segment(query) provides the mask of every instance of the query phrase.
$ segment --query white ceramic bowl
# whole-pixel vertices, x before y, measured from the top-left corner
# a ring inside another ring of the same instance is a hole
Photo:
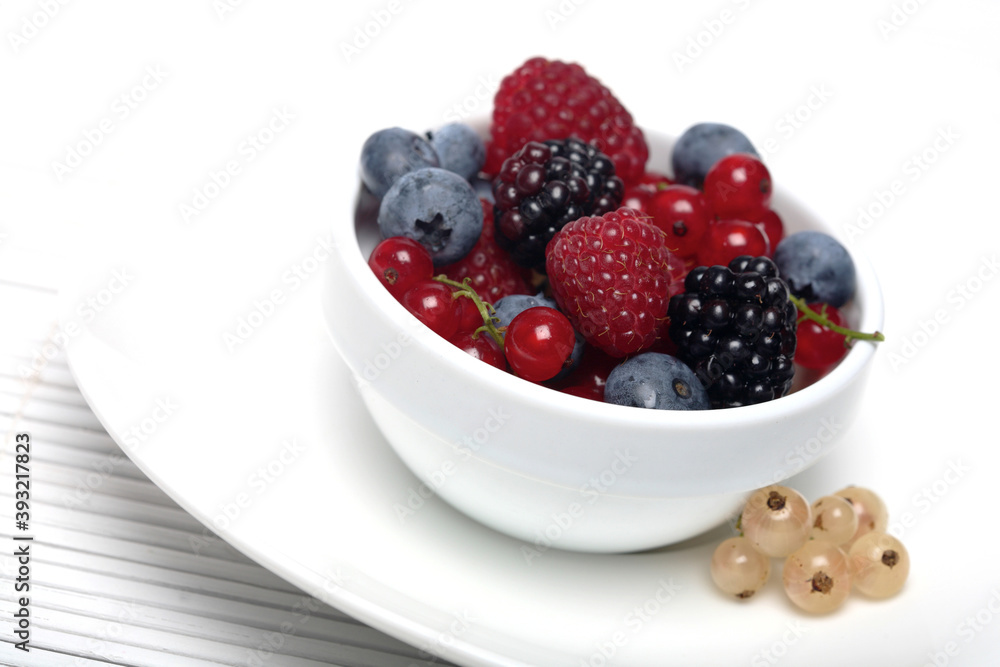
[[[358,381],[360,395],[384,436],[423,484],[410,495],[434,493],[464,513],[497,530],[527,542],[525,555],[553,548],[594,552],[627,552],[671,544],[699,534],[733,517],[750,491],[796,474],[821,458],[855,419],[876,345],[861,340],[827,376],[780,399],[763,404],[729,409],[682,412],[648,410],[599,403],[534,385],[471,358],[419,323],[378,282],[365,261],[379,234],[372,225],[356,224],[345,193],[344,215],[332,225],[337,261],[328,263],[325,315],[333,342]],[[859,288],[847,316],[858,330],[873,331],[883,327],[883,303],[877,279],[868,261],[853,252]],[[808,228],[837,233],[777,188],[772,204],[791,232]],[[667,171],[671,139],[647,131],[651,169]],[[419,511],[422,499],[401,497],[400,506],[386,511]]]

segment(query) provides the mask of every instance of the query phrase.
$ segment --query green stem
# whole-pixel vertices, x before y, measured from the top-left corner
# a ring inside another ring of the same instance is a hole
[[[790,295],[790,299],[804,318],[813,321],[830,330],[845,336],[845,344],[850,340],[867,340],[879,342],[886,340],[884,336],[881,332],[866,333],[846,328],[835,324],[826,316],[825,312],[818,313],[810,308],[802,298]]]
[[[482,300],[471,286],[471,279],[467,277],[461,283],[450,279],[444,273],[433,277],[434,280],[453,287],[456,290],[452,298],[466,297],[472,299],[484,321],[484,325],[474,332],[472,336],[476,336],[483,331],[488,332],[503,352],[504,346],[504,336],[496,325],[499,320],[496,316],[492,305]]]

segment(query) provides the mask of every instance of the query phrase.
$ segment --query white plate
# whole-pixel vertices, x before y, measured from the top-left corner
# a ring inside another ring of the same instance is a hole
[[[914,642],[936,600],[954,599],[954,592],[935,587],[920,571],[899,597],[882,603],[852,598],[838,614],[812,618],[795,611],[774,580],[751,604],[739,604],[715,592],[707,570],[713,546],[730,532],[727,527],[667,550],[629,555],[591,555],[534,549],[480,526],[432,496],[403,466],[372,424],[326,334],[319,306],[324,239],[247,236],[234,251],[235,228],[223,227],[191,236],[180,230],[145,243],[127,243],[97,265],[64,296],[69,359],[81,389],[106,428],[145,473],[187,510],[247,555],[304,590],[378,628],[426,650],[468,665],[765,665],[779,657],[783,665],[916,664],[937,644]],[[796,485],[810,496],[844,486],[842,472],[865,466],[866,421],[863,417],[831,460],[797,478]],[[230,349],[225,334],[238,335],[241,318],[252,329],[248,339]],[[100,312],[88,312],[88,303],[101,305]]]

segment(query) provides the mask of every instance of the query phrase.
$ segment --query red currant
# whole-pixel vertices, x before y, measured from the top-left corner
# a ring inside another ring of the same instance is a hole
[[[626,188],[621,205],[626,207],[645,212],[652,197],[660,190],[672,184],[668,176],[655,172],[646,172],[640,180]]]
[[[703,194],[695,188],[684,185],[671,185],[653,195],[645,210],[653,217],[653,224],[665,232],[668,238],[668,247],[682,258],[695,256],[710,222],[709,210]]]
[[[431,329],[444,338],[449,338],[458,331],[459,324],[462,318],[457,299],[453,295],[453,289],[447,285],[432,279],[428,279],[417,282],[402,295],[400,301],[405,308]]]
[[[711,222],[698,253],[698,263],[704,266],[720,265],[725,266],[738,255],[750,255],[754,257],[769,256],[772,251],[765,235],[754,223],[738,219],[724,219]]]
[[[720,217],[732,217],[747,213],[756,212],[768,207],[771,198],[772,186],[771,177],[767,168],[759,159],[751,155],[742,153],[734,153],[724,157],[710,168],[705,177],[704,190],[707,201],[713,212]]]
[[[637,182],[637,184],[643,186],[651,188],[654,192],[674,183],[669,177],[662,173],[654,171],[646,171]]]
[[[506,358],[513,372],[520,377],[533,382],[539,382],[553,378],[569,363],[575,343],[575,332],[569,320],[560,311],[544,306],[537,306],[523,311],[514,317],[506,329],[504,346]]]
[[[753,213],[743,216],[747,221],[752,222],[766,235],[771,251],[775,250],[785,235],[784,223],[780,217],[773,209],[767,208],[757,213]]]
[[[483,317],[473,299],[465,296],[457,296],[455,305],[459,312],[459,322],[457,331],[460,333],[470,333],[483,326],[484,322]]]
[[[368,263],[378,279],[397,300],[416,282],[430,279],[434,272],[433,262],[430,253],[418,242],[408,237],[398,236],[382,240],[373,250],[369,258]]]
[[[655,193],[644,186],[640,185],[626,188],[621,205],[643,212],[647,212],[649,203]]]
[[[794,355],[794,361],[802,367],[817,370],[826,370],[838,362],[845,356],[848,349],[845,343],[845,336],[829,329],[811,320],[803,320],[798,324],[797,333],[797,343]],[[844,326],[842,314],[835,308],[824,304],[808,304],[809,308],[818,313],[824,314],[835,326]]]
[[[491,365],[501,370],[506,370],[506,362],[504,354],[497,342],[489,334],[482,332],[478,334],[465,331],[456,334],[449,339],[451,343],[473,357]]]

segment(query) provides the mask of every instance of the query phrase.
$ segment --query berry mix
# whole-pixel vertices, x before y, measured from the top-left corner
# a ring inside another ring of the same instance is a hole
[[[867,488],[850,486],[818,499],[810,505],[801,493],[789,487],[776,484],[756,490],[746,502],[739,520],[740,534],[725,540],[716,547],[711,560],[710,570],[713,581],[722,592],[742,600],[753,597],[770,578],[772,559],[782,561],[782,584],[787,597],[799,608],[811,613],[829,613],[842,606],[853,590],[870,598],[881,599],[893,596],[901,590],[909,574],[910,558],[904,544],[887,532],[888,514],[885,504],[879,496]]]
[[[369,256],[369,266],[388,291],[420,321],[473,357],[532,382],[585,398],[636,407],[677,410],[737,407],[776,399],[789,393],[796,367],[822,374],[840,362],[854,339],[882,340],[881,333],[865,334],[846,328],[840,310],[855,294],[855,270],[849,254],[834,238],[819,232],[786,233],[781,218],[770,206],[773,179],[751,143],[738,129],[719,123],[699,123],[683,133],[673,147],[670,165],[647,165],[649,151],[642,131],[614,95],[580,66],[534,57],[503,79],[495,97],[488,141],[467,125],[454,123],[423,134],[397,127],[374,132],[361,148],[360,177],[382,240]]]

